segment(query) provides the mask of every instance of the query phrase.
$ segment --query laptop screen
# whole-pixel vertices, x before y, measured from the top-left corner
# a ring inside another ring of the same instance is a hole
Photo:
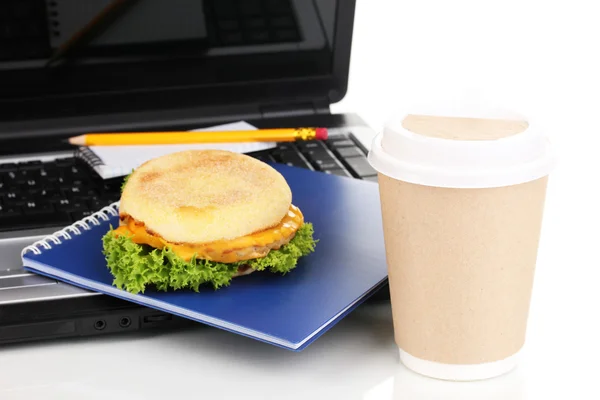
[[[255,95],[270,95],[266,93],[245,93],[243,88],[254,83],[286,81],[290,82],[331,78],[336,24],[336,0],[18,0],[1,0],[0,8],[0,102],[5,112],[0,112],[0,120],[8,121],[27,113],[76,113],[76,107],[97,98],[109,99],[113,95],[118,103],[129,95],[128,110],[148,106],[143,99],[156,95],[155,107],[165,107],[160,99],[171,99],[169,104],[175,107],[187,104],[210,104],[208,93],[213,93],[212,103],[249,100]],[[192,98],[184,94],[200,88],[213,91],[197,92],[205,95]]]

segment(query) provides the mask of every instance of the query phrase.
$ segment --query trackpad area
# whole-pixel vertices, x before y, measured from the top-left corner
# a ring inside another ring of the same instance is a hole
[[[21,276],[18,275],[14,276],[0,276],[0,290],[5,290],[19,288],[24,287],[37,286],[50,285],[57,284],[57,282],[51,279],[36,275],[29,275]],[[28,272],[21,271],[26,274]]]
[[[0,240],[0,291],[8,290],[26,287],[42,286],[49,285],[56,285],[57,281],[25,271],[22,266],[21,255],[21,250],[41,237],[24,237],[20,238],[4,239]]]
[[[24,237],[0,239],[0,277],[8,275],[15,275],[9,272],[14,271],[16,273],[24,273],[22,266],[21,253],[22,249],[38,240],[42,239],[45,236],[27,236],[29,237]]]

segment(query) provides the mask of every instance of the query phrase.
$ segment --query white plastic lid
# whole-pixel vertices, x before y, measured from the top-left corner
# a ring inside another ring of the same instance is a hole
[[[428,186],[455,188],[485,188],[505,186],[528,182],[548,175],[554,166],[556,161],[549,142],[534,122],[517,113],[496,108],[463,108],[456,106],[448,108],[414,107],[410,112],[406,111],[387,123],[383,131],[374,138],[368,156],[370,164],[380,173],[398,180]],[[527,128],[520,133],[492,140],[459,140],[434,137],[414,133],[402,127],[404,119],[410,114],[449,117],[482,118],[524,121],[528,123]]]

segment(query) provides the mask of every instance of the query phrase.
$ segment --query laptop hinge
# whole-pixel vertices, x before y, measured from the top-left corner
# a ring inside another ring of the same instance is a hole
[[[330,114],[329,106],[316,105],[316,103],[305,102],[307,103],[300,103],[276,105],[261,106],[260,108],[261,118],[267,118],[286,117],[311,115],[322,114]]]

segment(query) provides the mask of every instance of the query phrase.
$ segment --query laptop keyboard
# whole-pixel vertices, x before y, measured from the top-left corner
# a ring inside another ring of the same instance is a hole
[[[84,162],[78,158],[70,157],[47,162],[36,161],[0,164],[0,232],[39,228],[63,227],[79,220],[120,199],[122,178],[103,180]],[[249,154],[265,162],[275,162],[346,177],[376,181],[376,173],[369,164],[364,153],[348,135],[324,141],[311,141],[291,143],[280,143],[277,148]]]
[[[86,164],[81,159],[70,157],[47,162],[35,161],[16,163],[0,164],[0,231],[5,231],[66,226],[82,218],[119,199],[121,179],[103,180]]]
[[[207,21],[209,25],[209,38],[212,46],[227,46],[295,42],[301,40],[294,10],[290,0],[210,0],[205,2],[205,8],[208,15]]]
[[[365,154],[350,137],[343,136],[325,141],[310,141],[291,143],[280,143],[276,149],[267,151],[266,154],[258,154],[257,158],[267,162],[276,162],[335,175],[375,181],[377,180],[376,172],[369,164]]]

